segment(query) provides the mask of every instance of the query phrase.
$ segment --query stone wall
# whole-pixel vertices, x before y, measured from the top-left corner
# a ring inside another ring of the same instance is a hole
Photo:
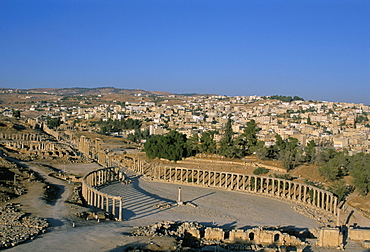
[[[323,227],[322,229],[321,227],[319,238],[317,242],[317,245],[323,247],[337,247],[339,248],[343,246],[343,236],[341,232],[340,233],[340,228],[336,227],[336,228],[327,227]]]
[[[352,227],[348,229],[348,239],[356,241],[370,241],[370,228],[356,228]]]
[[[249,243],[266,245],[271,244],[286,246],[297,246],[302,245],[302,241],[295,237],[281,232],[276,230],[273,231],[269,230],[265,230],[261,228],[252,228],[254,229],[249,229],[245,231],[236,229],[231,231],[229,235],[229,241],[233,243],[239,243],[244,242]]]

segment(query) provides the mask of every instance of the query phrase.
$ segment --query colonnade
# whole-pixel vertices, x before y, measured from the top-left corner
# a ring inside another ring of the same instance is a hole
[[[8,142],[7,141],[6,146],[10,148],[15,148],[20,150],[25,149],[32,151],[54,151],[55,149],[55,143],[53,142],[39,141],[41,142],[25,141],[11,141],[13,142]]]
[[[90,148],[90,140],[84,136],[81,136],[79,141],[78,146],[79,151],[80,151],[85,154],[89,156]]]
[[[123,172],[119,168],[115,167],[109,168],[104,168],[92,171],[85,175],[82,182],[82,195],[85,200],[87,204],[98,208],[103,210],[111,214],[120,221],[122,221],[122,207],[123,201],[122,197],[118,196],[113,196],[99,191],[99,187],[106,185],[114,181],[121,181],[125,180],[125,176]]]
[[[155,179],[169,182],[201,186],[221,188],[229,190],[260,194],[300,203],[316,207],[337,215],[338,198],[332,193],[310,185],[304,184],[283,179],[261,176],[228,172],[212,171],[206,170],[175,167],[159,166],[153,166],[148,169],[144,162],[139,159],[134,159],[132,169],[136,172]]]
[[[43,140],[42,135],[36,134],[15,133],[12,133],[0,132],[0,139],[13,140],[33,141],[41,141]]]

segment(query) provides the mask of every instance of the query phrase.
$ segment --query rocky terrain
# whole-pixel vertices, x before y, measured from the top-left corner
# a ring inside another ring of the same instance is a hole
[[[50,224],[44,219],[36,217],[29,217],[23,212],[19,210],[19,206],[10,203],[4,207],[0,208],[0,249],[9,247],[17,245],[30,239],[34,239],[34,237],[43,232],[45,232],[45,230]]]

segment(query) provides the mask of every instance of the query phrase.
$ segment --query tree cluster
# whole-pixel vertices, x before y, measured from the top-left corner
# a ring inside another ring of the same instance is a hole
[[[275,144],[267,147],[264,142],[257,139],[257,134],[260,130],[254,120],[249,121],[243,131],[241,135],[235,135],[232,129],[232,121],[230,117],[225,126],[223,137],[217,145],[214,137],[217,132],[209,131],[203,132],[199,138],[197,134],[189,138],[182,134],[176,131],[171,131],[166,135],[157,135],[152,137],[146,142],[144,146],[146,153],[149,158],[162,158],[175,161],[182,160],[180,159],[202,153],[218,154],[230,158],[240,158],[254,154],[260,159],[279,160],[283,167],[289,170],[293,169],[300,164],[314,164],[319,165],[319,172],[326,180],[332,182],[329,190],[339,197],[341,201],[351,190],[342,178],[347,175],[352,175],[352,185],[357,188],[361,195],[367,195],[370,191],[370,154],[361,153],[351,156],[346,151],[338,152],[331,148],[325,149],[318,148],[313,140],[309,141],[304,147],[300,145],[297,138],[290,137],[284,140],[278,133],[275,137]],[[262,169],[255,171],[259,173],[265,172],[265,170]]]
[[[90,123],[92,126],[96,124],[100,126],[100,132],[101,134],[105,134],[111,132],[119,132],[123,130],[132,129],[140,129],[142,122],[139,120],[130,118],[126,119],[122,118],[124,119],[119,120],[115,120],[109,119],[106,121],[101,120],[99,121],[95,121]]]
[[[300,97],[296,96],[293,97],[291,96],[276,95],[273,95],[268,97],[264,97],[266,100],[267,98],[271,99],[275,99],[285,102],[300,101],[298,100],[303,101],[304,101],[304,99]]]
[[[258,146],[257,134],[260,129],[254,120],[247,122],[246,126],[243,131],[243,133],[238,136],[234,137],[234,133],[232,129],[232,121],[230,116],[225,127],[225,132],[223,137],[220,141],[219,145],[218,154],[230,158],[241,158],[247,155],[253,154]]]
[[[186,141],[187,143],[187,138],[185,134],[180,133],[176,131],[171,131],[166,135],[156,135],[150,138],[144,145],[144,150],[146,153],[147,157],[152,158],[162,158],[167,159],[171,161],[176,161],[180,160],[184,157],[188,157],[188,151]]]
[[[127,139],[133,142],[137,142],[136,143],[140,142],[140,141],[145,139],[149,139],[150,136],[149,131],[148,129],[144,130],[143,131],[139,129],[135,129],[135,132],[133,134],[129,134],[127,137]]]
[[[48,127],[54,129],[52,128],[56,128],[59,127],[62,123],[61,119],[59,118],[61,117],[57,117],[53,118],[48,116],[46,119],[46,123]]]
[[[361,195],[367,195],[370,191],[370,154],[366,153],[359,153],[355,155],[351,156],[346,151],[338,152],[331,149],[320,152],[321,158],[321,165],[319,169],[320,175],[324,177],[327,181],[331,181],[335,186],[337,190],[342,190],[346,194],[345,189],[339,186],[345,187],[344,176],[350,175],[352,178],[351,184],[356,187]]]

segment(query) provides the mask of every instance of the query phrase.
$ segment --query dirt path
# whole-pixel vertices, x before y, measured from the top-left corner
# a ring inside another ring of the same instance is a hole
[[[43,188],[44,184],[40,182],[34,181],[29,183],[27,193],[13,200],[14,203],[20,203],[23,211],[32,215],[47,219],[50,223],[52,229],[58,227],[65,225],[68,222],[67,219],[70,214],[68,203],[65,202],[71,194],[73,186],[64,181],[48,176],[50,172],[47,168],[38,166],[31,163],[21,161],[9,158],[9,160],[18,164],[29,168],[40,175],[45,181],[50,183],[54,185],[59,189],[59,193],[58,197],[56,201],[52,203],[46,203],[42,198],[44,189]]]

